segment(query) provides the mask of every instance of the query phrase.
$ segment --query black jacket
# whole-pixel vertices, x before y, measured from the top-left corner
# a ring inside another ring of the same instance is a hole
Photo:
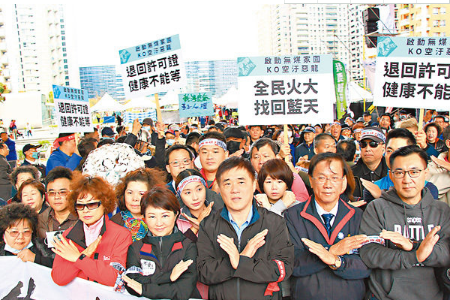
[[[38,238],[33,237],[32,240],[33,246],[29,248],[31,252],[32,252],[36,255],[34,263],[45,266],[51,268],[52,268],[54,256],[53,252]],[[2,241],[0,244],[0,256],[14,256],[14,254],[10,252],[5,250],[5,243]]]
[[[337,243],[345,237],[358,234],[363,211],[350,205],[343,200],[339,200],[338,211],[331,229],[331,234],[329,238],[322,219],[317,212],[313,196],[308,201],[289,208],[284,215],[295,250],[294,270],[291,280],[291,295],[293,299],[340,299],[345,300],[350,299],[355,300],[362,299],[365,294],[364,278],[370,276],[370,271],[363,262],[358,254],[347,254],[342,257],[342,266],[334,271],[316,255],[310,252],[300,239],[306,238],[322,245],[327,248]]]
[[[385,157],[383,156],[376,170],[372,171],[366,166],[361,157],[355,165],[351,167],[353,174],[355,178],[355,189],[353,195],[356,197],[362,197],[364,188],[361,182],[360,178],[362,178],[374,182],[386,176],[387,176],[388,168],[386,162]]]
[[[128,276],[142,284],[142,296],[154,299],[180,299],[201,298],[196,288],[197,277],[196,266],[197,249],[195,244],[191,240],[187,238],[174,226],[174,232],[170,235],[162,237],[150,236],[148,235],[141,240],[134,242],[129,248],[127,258],[127,269],[132,266],[136,266],[142,268],[144,272],[149,272],[147,276],[139,274],[128,274]],[[181,260],[185,261],[190,260],[194,261],[185,272],[173,283],[170,279],[171,271]],[[138,295],[131,288],[127,287],[127,290],[134,295]]]
[[[198,261],[199,281],[209,286],[209,299],[281,299],[281,292],[277,283],[290,276],[292,272],[294,256],[293,246],[289,239],[286,224],[283,218],[265,209],[257,206],[254,201],[253,206],[253,216],[248,227],[243,230],[240,241],[228,217],[228,211],[225,207],[201,222],[197,244],[198,248]],[[265,238],[265,244],[257,250],[252,259],[242,255],[236,270],[231,265],[229,255],[218,245],[217,236],[223,234],[234,239],[235,244],[239,252],[243,251],[249,240],[264,229],[268,229],[268,233]],[[272,295],[264,296],[268,287],[276,286]]]

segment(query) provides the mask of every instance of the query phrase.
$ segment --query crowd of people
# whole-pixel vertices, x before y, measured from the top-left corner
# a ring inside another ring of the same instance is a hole
[[[190,299],[446,299],[450,293],[450,131],[448,116],[429,109],[422,124],[405,111],[381,114],[375,120],[369,112],[355,120],[349,117],[327,124],[272,126],[236,126],[228,122],[168,124],[150,119],[135,120],[129,130],[124,126],[96,128],[80,137],[76,134],[60,134],[53,144],[54,149],[45,164],[40,163],[37,145],[28,144],[23,147],[24,161],[18,161],[13,140],[6,132],[0,135],[0,232],[3,236],[0,246],[0,256],[15,256],[25,262],[33,262],[52,269],[51,276],[56,285],[65,286],[78,277],[112,287],[121,282],[130,294],[149,298]],[[93,151],[116,144],[127,145],[144,165],[128,172],[115,185],[102,176],[87,174],[85,165]],[[116,268],[117,264],[137,271],[122,273]]]

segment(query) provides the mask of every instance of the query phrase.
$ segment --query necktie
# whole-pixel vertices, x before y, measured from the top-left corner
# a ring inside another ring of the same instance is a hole
[[[325,227],[327,231],[329,238],[331,234],[331,223],[330,223],[334,216],[334,215],[330,213],[328,214],[322,214],[322,217],[324,221]]]

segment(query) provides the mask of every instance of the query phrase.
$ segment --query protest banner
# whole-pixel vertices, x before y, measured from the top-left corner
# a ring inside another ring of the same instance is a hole
[[[179,108],[180,118],[194,117],[205,116],[210,116],[214,115],[214,112],[212,100],[212,92],[204,92],[202,93],[184,93],[178,95],[179,99]]]
[[[19,258],[15,257],[0,257],[0,262],[3,272],[0,272],[0,299],[23,299],[46,300],[77,299],[95,300],[118,299],[116,300],[127,299],[140,299],[126,292],[122,293],[114,292],[113,287],[109,287],[79,278],[75,278],[72,282],[65,286],[59,286],[52,281],[51,274],[51,269],[30,262],[24,263]]]
[[[155,103],[157,107],[158,120],[161,121],[158,93],[162,92],[166,92],[173,89],[184,87],[186,83],[186,76],[185,67],[182,59],[179,35],[175,35],[169,37],[160,39],[125,49],[120,50],[119,53],[121,67],[120,67],[123,80],[125,93],[127,98],[131,98],[147,96],[155,93]]]
[[[447,111],[450,103],[450,39],[443,37],[378,37],[378,53],[376,65],[375,85],[374,92],[374,106],[410,108],[427,108]]]
[[[88,94],[86,90],[78,89],[69,87],[53,85],[53,92],[58,130],[60,133],[83,132],[92,132],[92,121],[89,103]]]
[[[297,55],[299,56],[267,57],[240,57],[237,61],[238,66],[239,106],[239,125],[252,125],[328,123],[333,122],[333,107],[334,89],[332,55]]]
[[[347,76],[344,64],[337,60],[333,60],[333,68],[334,82],[336,98],[337,119],[341,119],[345,115],[347,108],[346,98],[347,82]]]

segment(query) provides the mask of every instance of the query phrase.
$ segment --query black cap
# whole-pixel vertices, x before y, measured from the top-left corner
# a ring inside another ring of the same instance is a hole
[[[231,137],[237,138],[244,139],[244,134],[241,130],[236,127],[229,127],[225,129],[224,134],[227,139]]]
[[[146,118],[144,119],[142,124],[149,125],[152,127],[153,127],[153,120],[150,118]]]
[[[103,128],[101,132],[103,138],[104,135],[105,136],[113,137],[115,134],[113,130],[109,127],[104,127],[106,128]]]
[[[23,147],[22,152],[23,153],[25,153],[29,150],[34,148],[35,149],[42,147],[42,145],[37,145],[27,144]]]

